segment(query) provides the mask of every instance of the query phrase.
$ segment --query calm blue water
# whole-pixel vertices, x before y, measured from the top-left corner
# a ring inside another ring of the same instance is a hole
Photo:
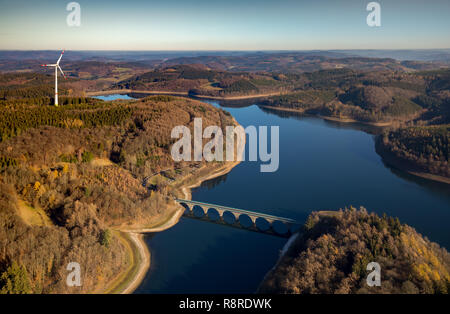
[[[447,185],[431,182],[402,173],[385,165],[375,151],[374,136],[361,130],[359,126],[327,122],[317,118],[297,117],[291,115],[269,112],[254,105],[242,108],[226,108],[241,125],[280,125],[280,167],[276,173],[259,173],[259,162],[243,162],[225,176],[206,182],[193,191],[193,199],[304,220],[311,211],[322,210],[335,210],[351,205],[356,207],[363,206],[372,211],[398,217],[401,221],[414,227],[422,234],[450,249],[450,189]],[[275,263],[286,240],[219,225],[184,218],[170,230],[145,237],[152,255],[151,269],[136,293],[249,293],[254,292],[264,275]],[[209,102],[218,107],[218,102]]]
[[[92,98],[102,99],[100,100],[109,101],[121,99],[126,100],[133,99],[135,99],[127,95],[116,94],[112,94],[110,95],[99,96],[95,96]]]

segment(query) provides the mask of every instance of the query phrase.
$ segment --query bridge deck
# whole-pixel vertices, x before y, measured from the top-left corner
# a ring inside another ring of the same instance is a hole
[[[271,220],[275,220],[280,221],[285,223],[296,224],[300,224],[295,220],[291,219],[262,213],[254,211],[244,210],[236,208],[230,207],[214,204],[208,203],[189,200],[178,199],[174,199],[178,202],[181,203],[191,204],[194,205],[198,205],[203,207],[214,208],[227,211],[234,212],[241,214],[246,214],[246,215],[259,217]]]

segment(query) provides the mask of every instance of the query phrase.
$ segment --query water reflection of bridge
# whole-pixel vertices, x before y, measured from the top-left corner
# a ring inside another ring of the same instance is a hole
[[[298,222],[292,219],[266,214],[258,212],[245,210],[224,206],[202,202],[194,201],[190,200],[176,199],[176,201],[185,208],[184,216],[188,217],[231,226],[241,228],[252,231],[283,237],[288,237],[294,232],[298,230],[300,226]]]

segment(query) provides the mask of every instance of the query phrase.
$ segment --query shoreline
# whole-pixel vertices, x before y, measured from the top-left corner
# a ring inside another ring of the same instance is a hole
[[[219,96],[196,95],[192,95],[187,92],[158,91],[138,90],[123,89],[121,90],[97,91],[90,92],[86,92],[87,97],[99,96],[103,96],[115,94],[129,94],[134,93],[138,94],[159,95],[165,95],[184,96],[202,99],[223,100],[236,100],[255,99],[273,96],[282,95],[282,92],[277,92],[262,94],[251,95],[237,96],[225,96],[227,97]]]
[[[165,95],[182,96],[192,98],[216,100],[239,100],[256,99],[280,95],[287,94],[282,92],[276,92],[264,94],[237,96],[220,97],[220,96],[192,95],[187,92],[154,91],[149,91],[123,89],[123,90],[98,91],[85,93],[87,97],[98,96],[104,96],[114,94],[128,94],[132,93],[154,95]],[[395,122],[370,122],[357,120],[350,118],[341,118],[328,116],[324,116],[319,114],[314,114],[312,115],[325,120],[344,123],[355,123],[367,125],[375,127],[385,127],[392,126]],[[306,110],[271,106],[265,105],[259,105],[261,108],[270,109],[278,111],[302,113],[304,114]]]
[[[285,244],[280,252],[280,255],[277,261],[274,265],[264,276],[257,288],[256,293],[258,293],[259,292],[267,277],[275,270],[282,260],[297,238],[298,238],[300,234],[301,233],[297,232],[291,236]]]
[[[364,124],[377,127],[387,127],[392,125],[394,123],[392,122],[371,122],[355,120],[350,118],[344,118],[330,117],[328,116],[316,115],[320,118],[331,121],[346,123],[355,123]]]
[[[400,160],[390,152],[386,152],[384,148],[379,147],[380,144],[375,141],[376,150],[377,154],[388,164],[404,172],[417,177],[439,183],[450,184],[450,178],[445,177],[438,175],[417,170],[413,170],[414,167],[409,167],[404,165],[405,162],[410,163],[410,161]],[[343,119],[334,117],[330,117],[316,114],[317,115],[305,114],[304,110],[269,106],[264,105],[260,105],[260,107],[268,109],[272,109],[277,111],[292,112],[301,113],[326,120],[331,121],[345,123],[351,123],[362,124],[380,128],[385,127],[392,126],[394,122],[365,122],[347,118]]]
[[[408,162],[410,161],[399,160],[398,157],[392,155],[391,153],[387,152],[383,149],[378,150],[376,146],[380,144],[375,143],[376,147],[376,151],[379,156],[390,165],[398,169],[411,175],[435,182],[450,184],[450,178],[445,177],[438,175],[430,173],[413,170],[412,167],[405,166],[403,162]],[[375,127],[385,127],[392,126],[394,122],[365,122],[347,118],[343,119],[334,117],[329,117],[321,115],[310,115],[315,117],[330,121],[345,123],[354,123],[367,125]],[[303,110],[298,109],[284,108],[261,105],[260,107],[268,109],[272,109],[278,111],[291,112],[302,113],[306,115]]]
[[[180,92],[158,91],[145,91],[139,90],[121,89],[123,90],[119,90],[99,91],[85,92],[86,96],[86,97],[101,96],[105,96],[115,94],[126,94],[135,93],[139,94],[160,95],[173,95],[186,96],[190,95],[186,92]]]
[[[113,280],[113,283],[107,288],[103,290],[107,293],[122,294],[131,294],[138,288],[151,266],[151,253],[146,244],[143,236],[148,233],[152,233],[161,232],[171,228],[177,224],[184,213],[184,209],[181,205],[177,204],[178,209],[169,214],[169,219],[165,215],[158,224],[158,221],[154,227],[146,227],[131,229],[118,229],[117,231],[128,236],[132,246],[131,251],[132,255],[136,250],[138,254],[137,258],[132,258],[134,266],[132,264],[126,274],[119,274],[115,277],[126,278],[116,283],[117,279]],[[229,172],[242,161],[231,161],[220,164],[218,167],[213,167],[213,169],[208,169],[207,164],[197,170],[200,172],[203,170],[208,170],[206,174],[202,175],[191,174],[181,178],[179,182],[175,181],[174,184],[183,194],[185,199],[192,199],[191,190],[199,186],[205,181],[221,176]],[[125,287],[119,287],[126,281]],[[238,125],[237,121],[233,118],[234,123]],[[194,182],[190,182],[193,178]],[[131,274],[132,278],[128,278]]]
[[[233,168],[239,164],[240,164],[240,161],[236,161],[232,162],[229,162],[229,164],[226,164],[219,168],[214,170],[213,172],[203,177],[198,178],[195,182],[188,185],[184,186],[181,187],[181,191],[182,191],[186,200],[191,200],[192,196],[191,194],[191,190],[197,187],[198,187],[204,182],[211,179],[221,176],[230,172]]]
[[[376,152],[381,158],[385,163],[399,170],[407,173],[411,175],[435,182],[446,184],[450,185],[450,178],[449,178],[434,174],[420,171],[413,166],[409,166],[404,164],[411,164],[412,162],[408,160],[403,160],[396,156],[391,152],[386,149],[382,144],[379,136],[375,141],[375,148]]]
[[[292,112],[305,114],[317,117],[325,120],[344,123],[354,123],[367,125],[377,127],[385,127],[392,126],[394,122],[373,122],[361,121],[349,118],[341,118],[328,116],[324,116],[319,114],[313,114],[305,113],[305,109],[294,109],[290,108],[278,107],[265,105],[261,105],[259,106],[266,109],[270,109],[278,111],[288,112]]]
[[[184,208],[179,208],[169,216],[169,219],[162,224],[154,227],[133,229],[124,229],[116,230],[128,236],[131,243],[137,251],[139,253],[138,260],[133,259],[133,264],[127,272],[131,273],[135,272],[131,279],[125,279],[128,281],[125,287],[121,288],[122,281],[113,284],[105,290],[106,293],[121,294],[131,294],[138,288],[151,266],[151,253],[146,244],[144,238],[145,234],[150,233],[162,232],[174,226],[178,223],[184,212]],[[225,174],[231,171],[241,161],[236,161],[221,166],[204,176],[199,177],[195,182],[185,185],[182,182],[191,178],[187,177],[182,180],[180,188],[186,199],[191,199],[191,190],[196,187],[200,186],[202,182],[206,181]],[[123,277],[127,278],[130,274],[122,274]],[[121,273],[117,276],[120,277]],[[137,272],[135,270],[137,266]]]
[[[132,233],[128,233],[130,239],[138,250],[141,260],[139,264],[137,273],[130,283],[121,291],[118,293],[123,294],[129,294],[135,291],[144,278],[150,266],[151,257],[150,252],[148,248],[145,243],[143,234]]]

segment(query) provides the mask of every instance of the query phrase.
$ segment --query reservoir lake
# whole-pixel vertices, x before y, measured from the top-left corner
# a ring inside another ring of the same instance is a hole
[[[242,126],[279,126],[279,170],[272,173],[260,173],[260,162],[243,161],[227,174],[203,183],[192,191],[193,200],[255,211],[295,219],[303,222],[312,211],[325,210],[337,210],[351,205],[358,208],[363,205],[368,211],[396,217],[415,228],[418,232],[444,247],[450,248],[450,189],[448,185],[416,177],[386,165],[375,151],[374,136],[381,130],[357,124],[348,124],[326,121],[319,118],[261,108],[252,101],[238,107],[222,107],[218,101],[201,100],[230,112]],[[135,293],[254,293],[265,275],[275,264],[285,243],[286,239],[183,217],[177,225],[166,231],[144,236],[151,253],[151,268]],[[116,99],[111,94],[107,100]]]

